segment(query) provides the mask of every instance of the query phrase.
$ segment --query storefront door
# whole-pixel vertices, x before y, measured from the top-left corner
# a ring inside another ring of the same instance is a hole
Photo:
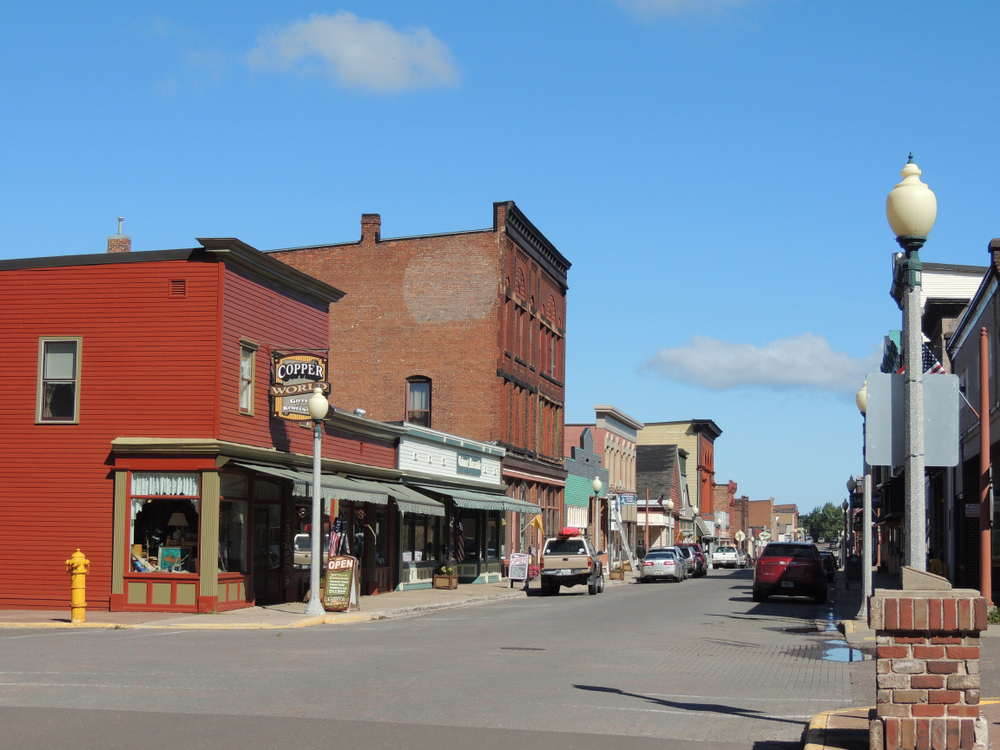
[[[281,602],[283,598],[281,583],[281,502],[259,502],[254,503],[253,550],[253,587],[256,605]]]

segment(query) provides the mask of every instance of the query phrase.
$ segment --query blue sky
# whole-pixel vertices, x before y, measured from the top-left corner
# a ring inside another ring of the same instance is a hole
[[[568,299],[567,422],[592,421],[594,404],[612,404],[644,422],[710,417],[724,430],[716,445],[716,481],[736,480],[740,494],[798,503],[801,510],[844,499],[847,476],[861,472],[861,422],[853,397],[889,329],[900,327],[900,315],[888,294],[894,240],[884,217],[884,202],[911,150],[939,201],[938,221],[921,256],[927,261],[984,265],[988,240],[1000,234],[997,125],[1000,103],[994,33],[1000,24],[1000,4],[990,2],[763,0],[590,0],[493,3],[447,2],[308,2],[23,4],[6,9],[0,30],[1,258],[102,252],[121,215],[136,250],[193,246],[195,236],[235,236],[261,249],[355,240],[362,211],[381,213],[383,237],[488,227],[493,201],[512,199],[572,263]]]

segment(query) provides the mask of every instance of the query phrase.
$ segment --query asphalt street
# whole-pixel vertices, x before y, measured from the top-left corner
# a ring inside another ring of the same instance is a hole
[[[534,596],[406,619],[282,631],[0,630],[0,749],[69,746],[77,748],[156,747],[169,743],[186,748],[331,747],[370,748],[425,747],[447,743],[484,747],[607,748],[612,738],[617,748],[798,748],[804,724],[819,711],[874,703],[874,662],[837,639],[832,622],[832,603],[775,599],[757,605],[750,600],[750,571],[712,571],[708,577],[676,583],[618,585],[593,598],[582,586],[553,597]]]

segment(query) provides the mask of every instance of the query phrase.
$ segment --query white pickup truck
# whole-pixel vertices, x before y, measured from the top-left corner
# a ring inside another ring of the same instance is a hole
[[[739,568],[739,558],[737,548],[730,546],[721,546],[712,553],[712,564],[714,568]]]

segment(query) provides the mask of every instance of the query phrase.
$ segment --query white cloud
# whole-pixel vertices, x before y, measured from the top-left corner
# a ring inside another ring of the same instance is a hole
[[[881,358],[877,352],[864,359],[853,358],[844,353],[833,351],[822,336],[804,334],[799,336],[776,340],[761,346],[731,343],[696,335],[685,345],[660,351],[641,366],[669,380],[698,385],[715,391],[739,388],[804,389],[839,391],[854,394],[861,385],[867,373],[877,370]]]
[[[755,0],[616,0],[617,4],[621,7],[637,16],[644,18],[659,18],[668,16],[675,17],[685,15],[713,15],[721,13],[728,9],[747,4]]]
[[[343,86],[386,92],[454,85],[458,80],[459,72],[448,47],[424,26],[402,33],[383,22],[358,18],[350,13],[342,11],[334,15],[312,15],[309,19],[263,33],[258,40],[257,46],[247,57],[249,66],[310,74],[317,73],[330,75]]]

